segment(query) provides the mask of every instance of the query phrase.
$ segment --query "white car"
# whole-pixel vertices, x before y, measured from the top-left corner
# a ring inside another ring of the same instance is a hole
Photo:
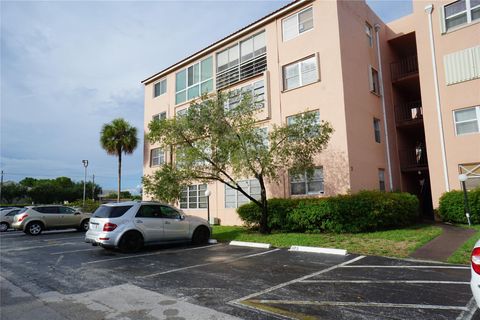
[[[157,202],[139,201],[129,201],[131,202],[114,203],[102,205],[91,215],[89,229],[86,234],[85,241],[94,245],[99,245],[107,249],[118,248],[124,252],[134,252],[140,250],[144,244],[149,244],[162,243],[174,241],[190,241],[195,244],[203,244],[208,242],[211,232],[211,228],[208,222],[204,219],[193,216],[187,216],[180,210],[169,205]]]
[[[478,240],[475,245],[473,251],[472,249],[471,258],[471,280],[470,284],[473,295],[478,305],[480,306],[480,240]]]
[[[14,216],[18,214],[22,209],[23,208],[11,208],[0,211],[0,232],[4,232],[8,230],[11,226],[14,221]]]

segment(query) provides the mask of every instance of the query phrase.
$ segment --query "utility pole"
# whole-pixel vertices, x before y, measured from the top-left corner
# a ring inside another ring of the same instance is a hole
[[[92,180],[92,200],[95,201],[95,197],[94,199],[95,195],[95,176],[93,173]]]
[[[84,164],[85,171],[84,180],[83,197],[83,208],[85,208],[86,191],[86,180],[87,174],[88,160],[82,160],[83,166]]]
[[[4,171],[2,169],[1,171],[0,186],[0,204],[3,198],[2,196],[3,184]]]

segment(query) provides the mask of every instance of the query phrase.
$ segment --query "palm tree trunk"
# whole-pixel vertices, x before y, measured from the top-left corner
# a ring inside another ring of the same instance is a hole
[[[121,183],[121,171],[122,155],[121,150],[118,154],[118,187],[117,198],[117,202],[120,202]]]

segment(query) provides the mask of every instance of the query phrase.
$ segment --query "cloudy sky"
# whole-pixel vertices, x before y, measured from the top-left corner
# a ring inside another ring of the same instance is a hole
[[[123,157],[123,189],[135,190],[140,185],[142,173],[143,117],[143,88],[140,81],[149,76],[284,5],[289,1],[134,1],[0,1],[1,43],[0,167],[4,172],[4,180],[19,181],[25,177],[48,178],[67,176],[78,181],[83,179],[82,159],[89,159],[88,180],[95,173],[95,181],[105,189],[116,189],[116,158],[105,153],[98,144],[101,125],[121,116],[139,129],[139,146],[132,156]],[[384,21],[390,21],[411,12],[411,0],[366,1]]]

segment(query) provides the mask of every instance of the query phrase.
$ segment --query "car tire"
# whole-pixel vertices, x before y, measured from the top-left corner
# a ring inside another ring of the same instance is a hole
[[[31,222],[26,226],[25,230],[27,234],[34,236],[40,235],[43,230],[43,225],[39,222]]]
[[[3,223],[0,223],[0,232],[6,232],[8,230],[9,226],[9,224],[5,222],[1,222]]]
[[[121,252],[126,253],[130,253],[139,251],[143,246],[144,242],[142,235],[138,232],[132,231],[125,233],[120,240],[118,246]]]
[[[79,228],[77,228],[78,231],[83,232],[87,232],[89,228],[89,219],[86,219],[82,221]]]
[[[202,244],[206,244],[208,241],[210,237],[210,232],[208,228],[204,226],[200,226],[196,228],[192,236],[192,243],[196,245]]]

